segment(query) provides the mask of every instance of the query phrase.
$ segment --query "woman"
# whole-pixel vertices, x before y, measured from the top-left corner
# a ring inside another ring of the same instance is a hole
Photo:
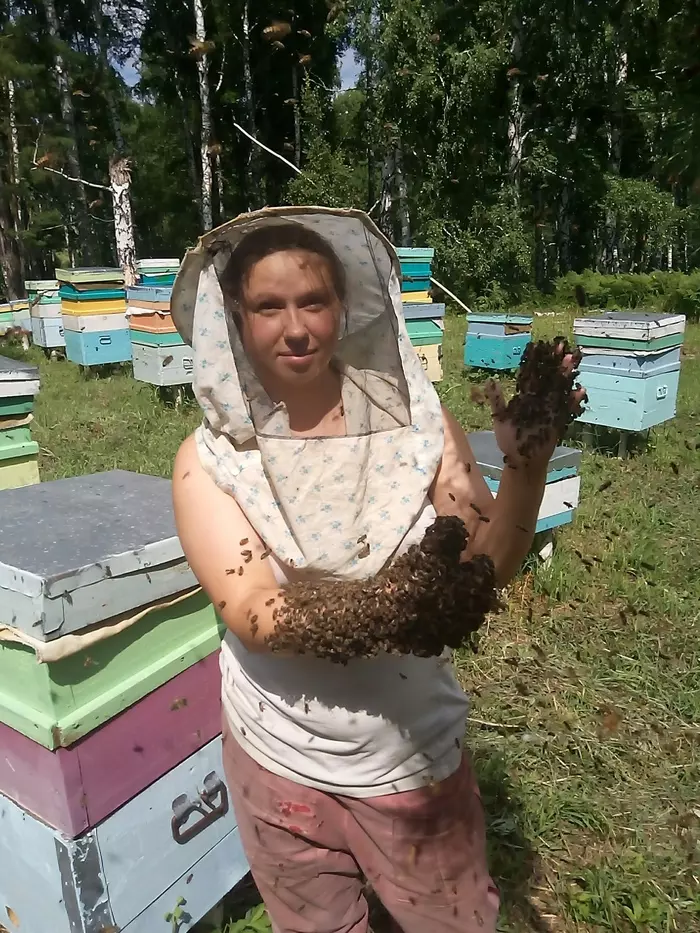
[[[173,483],[177,525],[185,555],[229,630],[222,649],[225,766],[243,844],[276,933],[367,933],[369,920],[362,879],[367,878],[404,933],[494,931],[499,900],[486,866],[483,818],[476,783],[462,746],[468,703],[452,672],[449,657],[427,658],[390,653],[341,665],[303,654],[276,654],[268,649],[287,587],[296,581],[370,578],[422,536],[437,514],[459,514],[470,532],[469,553],[485,553],[493,560],[500,585],[511,579],[530,546],[555,438],[551,431],[526,461],[497,391],[492,392],[498,441],[509,462],[495,501],[479,471],[464,432],[440,403],[410,344],[402,317],[398,261],[391,245],[362,212],[289,207],[246,215],[205,236],[186,257],[173,293],[173,315],[180,332],[195,350],[194,389],[205,415],[202,427],[184,442],[175,461]]]

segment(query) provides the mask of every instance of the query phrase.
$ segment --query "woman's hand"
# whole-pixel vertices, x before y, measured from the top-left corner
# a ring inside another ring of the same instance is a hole
[[[575,382],[581,357],[580,351],[571,349],[564,337],[558,337],[550,342],[541,341],[529,344],[525,352],[517,375],[516,393],[506,405],[499,383],[490,379],[484,389],[492,411],[494,434],[507,466],[511,468],[541,469],[547,465],[557,445],[563,438],[568,426],[582,411],[582,403],[586,401],[586,391]]]

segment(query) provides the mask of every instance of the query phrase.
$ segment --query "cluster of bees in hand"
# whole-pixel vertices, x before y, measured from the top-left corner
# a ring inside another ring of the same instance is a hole
[[[519,442],[518,451],[524,457],[528,457],[554,434],[558,442],[563,438],[569,426],[581,412],[580,406],[572,407],[571,398],[576,382],[581,356],[580,350],[572,349],[565,337],[558,337],[553,341],[541,341],[530,343],[525,350],[516,379],[516,392],[505,408],[497,417],[503,421],[509,421],[517,426],[516,438]],[[572,357],[572,366],[568,372],[563,369],[562,361],[569,353]]]

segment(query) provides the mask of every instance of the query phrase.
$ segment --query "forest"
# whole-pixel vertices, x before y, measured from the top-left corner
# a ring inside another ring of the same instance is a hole
[[[0,14],[0,262],[5,298],[22,297],[25,279],[52,278],[55,265],[129,265],[141,257],[180,257],[204,230],[249,209],[287,203],[311,203],[366,209],[395,244],[435,247],[437,275],[464,297],[497,304],[552,290],[569,273],[685,273],[700,265],[700,3],[694,0],[314,0],[2,0]],[[358,64],[357,87],[341,89],[339,63],[349,49]]]

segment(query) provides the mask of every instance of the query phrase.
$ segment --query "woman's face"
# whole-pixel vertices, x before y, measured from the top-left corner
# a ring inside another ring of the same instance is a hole
[[[327,369],[336,347],[343,307],[334,286],[331,266],[324,257],[306,250],[295,249],[276,252],[257,261],[248,272],[242,293],[241,334],[245,350],[262,379],[267,375],[283,385],[298,385],[311,383]]]

